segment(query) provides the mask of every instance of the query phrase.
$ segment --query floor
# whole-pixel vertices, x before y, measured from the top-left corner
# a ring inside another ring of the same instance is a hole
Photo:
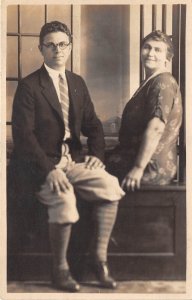
[[[157,294],[164,293],[185,293],[185,281],[127,281],[125,282],[119,282],[116,290],[102,289],[99,287],[97,282],[81,283],[81,288],[80,293],[138,293],[159,293]],[[8,282],[7,289],[7,293],[63,293],[60,291],[58,291],[52,288],[50,282],[40,281],[37,282],[33,281],[22,282],[18,282],[12,281],[14,282]]]

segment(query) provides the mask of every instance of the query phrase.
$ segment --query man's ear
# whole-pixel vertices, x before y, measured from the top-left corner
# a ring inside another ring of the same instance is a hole
[[[72,43],[70,43],[69,47],[68,45],[69,49],[69,54],[71,52],[72,48]]]
[[[70,44],[67,49],[68,53],[67,56],[68,56],[67,60],[68,59],[71,53],[72,48],[72,44]]]

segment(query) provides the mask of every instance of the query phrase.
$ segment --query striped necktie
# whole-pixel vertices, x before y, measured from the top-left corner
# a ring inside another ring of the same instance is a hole
[[[62,111],[64,120],[65,128],[65,138],[66,138],[70,137],[69,120],[69,100],[67,84],[66,80],[64,79],[62,74],[59,74],[59,82],[60,98]]]

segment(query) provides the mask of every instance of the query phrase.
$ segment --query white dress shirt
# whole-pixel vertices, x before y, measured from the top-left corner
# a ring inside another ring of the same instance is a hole
[[[60,72],[49,67],[44,63],[44,65],[49,75],[52,80],[59,100],[60,103],[61,101],[60,97],[59,80],[59,75],[61,74],[63,78],[67,82],[65,73],[65,69],[61,72]],[[65,143],[63,143],[62,148],[62,156],[60,162],[55,166],[58,168],[66,169],[65,168],[68,162],[72,161],[71,155],[69,153],[69,148],[67,144]],[[65,132],[65,136],[63,137],[63,141],[67,140],[66,139],[71,137],[71,135],[69,131]],[[66,84],[66,86],[68,90],[68,86]]]
[[[61,101],[60,97],[59,80],[59,74],[61,74],[64,80],[67,82],[65,73],[65,69],[61,72],[60,72],[49,67],[44,63],[44,65],[48,73],[52,80],[58,97],[60,103]],[[64,140],[65,140],[71,136],[70,131],[69,132],[65,132]],[[68,89],[68,85],[66,85],[67,91]]]

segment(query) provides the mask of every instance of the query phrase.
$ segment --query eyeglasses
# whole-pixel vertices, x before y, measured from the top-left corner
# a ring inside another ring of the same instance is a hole
[[[57,47],[58,45],[60,49],[63,50],[68,46],[70,45],[70,42],[67,43],[63,41],[61,42],[60,42],[56,44],[55,44],[51,42],[46,44],[42,43],[42,45],[43,45],[49,49],[55,50]]]

